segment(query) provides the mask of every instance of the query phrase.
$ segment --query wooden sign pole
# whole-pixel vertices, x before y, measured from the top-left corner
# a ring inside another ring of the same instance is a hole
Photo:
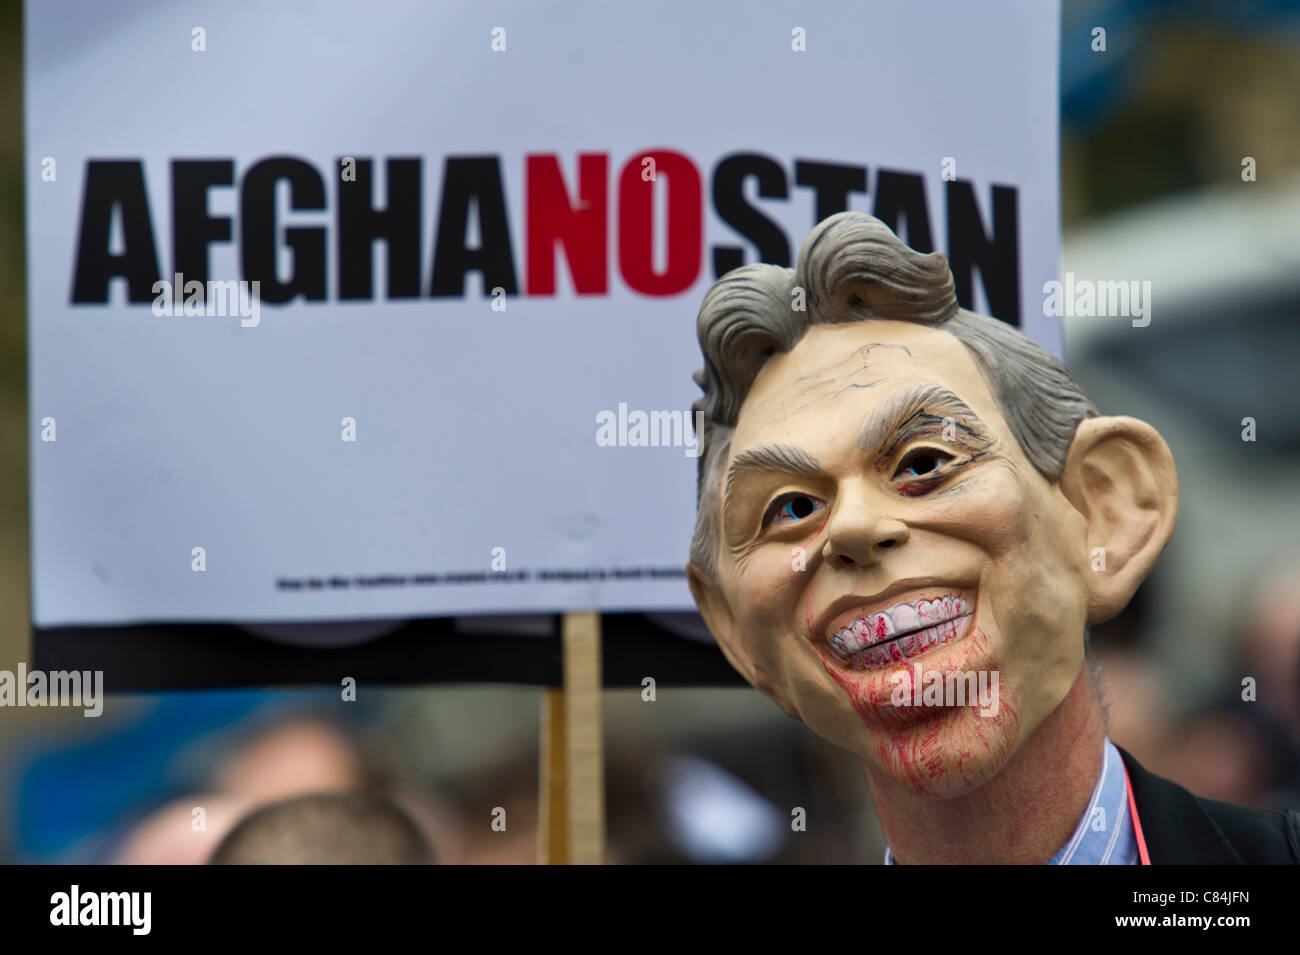
[[[564,688],[546,690],[542,703],[539,803],[539,862],[543,864],[603,864],[605,842],[600,615],[595,612],[564,613],[562,627]]]

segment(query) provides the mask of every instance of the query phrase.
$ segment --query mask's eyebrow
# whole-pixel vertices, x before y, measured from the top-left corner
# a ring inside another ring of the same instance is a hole
[[[933,382],[921,382],[895,392],[882,407],[866,424],[860,433],[857,446],[863,452],[884,452],[884,443],[916,418],[952,419],[963,439],[979,448],[992,444],[994,440],[984,423],[964,401],[951,391]]]
[[[734,480],[738,474],[746,470],[755,469],[781,471],[804,476],[817,474],[821,468],[819,462],[804,451],[792,445],[766,444],[744,450],[736,455],[728,468],[724,496],[729,498]]]

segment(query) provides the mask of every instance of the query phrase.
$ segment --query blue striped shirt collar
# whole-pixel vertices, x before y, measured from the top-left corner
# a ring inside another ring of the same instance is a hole
[[[1138,863],[1138,849],[1128,805],[1126,778],[1121,756],[1116,746],[1106,737],[1104,742],[1103,765],[1091,798],[1072,836],[1050,861],[1051,865],[1132,865]],[[890,849],[886,846],[884,862],[887,866],[896,864]]]

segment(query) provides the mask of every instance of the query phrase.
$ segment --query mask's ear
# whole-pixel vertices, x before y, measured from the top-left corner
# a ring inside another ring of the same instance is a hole
[[[1127,604],[1168,543],[1176,524],[1178,507],[1178,478],[1172,454],[1160,434],[1146,423],[1128,416],[1084,418],[1075,434],[1059,484],[1062,493],[1086,520],[1086,559],[1085,580],[1089,588],[1088,625],[1100,624],[1116,615]]]

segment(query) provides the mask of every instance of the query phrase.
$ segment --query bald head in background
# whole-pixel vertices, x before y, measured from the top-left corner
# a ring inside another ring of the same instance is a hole
[[[310,794],[273,803],[254,811],[235,826],[214,850],[210,864],[241,864],[372,865],[381,864],[416,865],[433,864],[437,860],[429,840],[410,815],[389,798],[372,792]]]

